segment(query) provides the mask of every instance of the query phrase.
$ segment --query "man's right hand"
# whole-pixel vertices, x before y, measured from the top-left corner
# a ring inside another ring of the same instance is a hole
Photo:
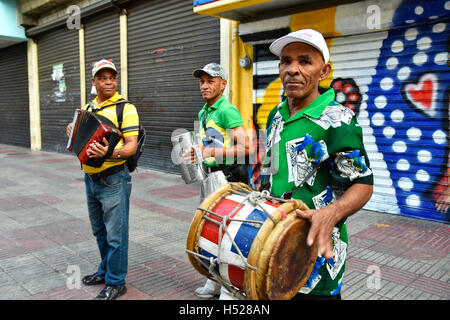
[[[204,160],[202,159],[198,159],[196,155],[195,148],[199,148],[202,153],[202,157],[203,155],[203,151],[205,148],[204,146],[200,145],[195,145],[189,150],[184,153],[183,152],[183,157],[185,161],[185,162],[190,163],[200,162]]]

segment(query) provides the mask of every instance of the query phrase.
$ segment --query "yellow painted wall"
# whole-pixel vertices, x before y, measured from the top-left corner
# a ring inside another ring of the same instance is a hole
[[[253,87],[253,67],[246,69],[240,66],[239,62],[240,58],[247,56],[253,61],[253,47],[243,42],[237,33],[237,23],[234,23],[233,29],[235,30],[232,39],[231,65],[232,65],[230,78],[231,82],[231,91],[230,93],[231,103],[239,109],[244,123],[244,127],[248,129],[253,127],[253,101],[252,97]]]
[[[336,7],[328,8],[301,13],[292,15],[290,26],[291,31],[295,31],[301,29],[312,28],[322,33],[326,39],[327,38],[340,35],[335,29],[335,23]],[[267,118],[270,112],[279,102],[280,93],[282,92],[282,84],[280,78],[278,78],[270,83],[265,92],[265,96],[257,100],[261,105],[256,116],[256,122],[260,128],[265,129]],[[331,71],[327,79],[320,84],[323,86],[329,86],[333,76],[333,71]],[[327,39],[327,43],[329,47],[332,46],[332,39]],[[330,61],[332,67],[332,61]]]

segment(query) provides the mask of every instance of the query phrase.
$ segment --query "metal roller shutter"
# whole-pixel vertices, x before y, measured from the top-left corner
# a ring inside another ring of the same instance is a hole
[[[60,152],[66,152],[67,137],[65,131],[66,126],[73,118],[74,110],[80,106],[80,81],[78,37],[78,31],[62,27],[39,35],[38,40],[38,52],[40,95],[42,146],[44,150]]]
[[[28,85],[27,56],[27,43],[23,42],[0,50],[0,95],[2,98],[0,102],[0,143],[12,144],[26,147],[30,146],[29,116]]]
[[[197,118],[197,114],[204,103],[199,92],[198,80],[192,77],[192,71],[196,68],[201,67],[210,62],[220,62],[220,24],[218,19],[199,15],[192,12],[192,2],[175,0],[158,1],[144,1],[128,8],[129,99],[137,106],[141,120],[147,131],[148,136],[145,150],[140,161],[141,165],[169,171],[178,172],[170,157],[172,146],[170,139],[171,133],[178,128],[193,130],[193,123]]]
[[[113,62],[118,70],[120,70],[120,27],[119,12],[116,10],[112,11],[111,11],[96,15],[84,22],[85,34],[85,48],[86,70],[86,89],[87,101],[94,99],[96,95],[90,95],[92,86],[91,80],[92,63],[104,59],[112,59]],[[118,85],[118,91],[120,94],[120,79]]]
[[[376,178],[377,194],[372,205],[373,208],[382,207],[388,198],[393,208],[398,207],[398,211],[390,211],[421,218],[449,221],[449,216],[436,211],[435,202],[438,193],[442,192],[440,185],[448,167],[448,124],[450,76],[448,65],[448,21],[416,25],[390,30],[387,34],[387,38],[381,42],[380,53],[372,80],[367,89],[366,112],[359,116],[364,118],[363,124],[371,126],[366,131],[369,138],[371,133],[375,139],[367,138],[373,145],[373,162],[378,171]],[[387,170],[390,176],[384,176]]]
[[[399,26],[390,30],[357,35],[343,36],[329,39],[331,62],[333,67],[332,80],[326,83],[335,88],[337,101],[354,110],[363,129],[364,138],[375,180],[374,193],[366,209],[440,221],[449,221],[449,214],[438,212],[435,206],[436,199],[445,189],[449,155],[449,108],[450,74],[448,66],[448,30],[450,26],[448,18],[424,23]],[[278,74],[278,59],[267,50],[270,43],[255,45],[254,70],[254,94],[255,122],[264,128],[268,112],[281,101],[284,94]],[[394,19],[405,18],[399,14]]]

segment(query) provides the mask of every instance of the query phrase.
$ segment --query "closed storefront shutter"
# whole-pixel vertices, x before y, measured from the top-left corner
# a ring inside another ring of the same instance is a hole
[[[197,114],[204,103],[199,92],[198,80],[192,76],[192,71],[210,62],[220,62],[220,24],[218,19],[199,15],[192,12],[192,2],[172,0],[162,1],[143,1],[127,8],[128,12],[129,100],[137,106],[141,121],[147,131],[147,138],[145,150],[140,160],[140,164],[148,167],[178,172],[178,168],[172,162],[170,157],[172,148],[170,137],[174,129],[183,128],[190,130],[194,129],[193,123],[197,118]]]
[[[448,51],[449,9],[443,1],[435,1],[429,6],[414,5],[409,2],[398,1],[392,4],[390,27],[383,30],[337,36],[335,30],[327,35],[318,25],[316,29],[325,33],[330,50],[330,60],[333,68],[331,77],[321,85],[334,87],[336,94],[336,100],[354,111],[363,130],[364,140],[374,175],[374,193],[366,209],[440,221],[449,221],[449,214],[436,210],[436,203],[440,195],[448,191],[449,109],[450,75],[448,64]],[[278,73],[278,59],[267,50],[273,38],[263,41],[259,38],[255,41],[254,68],[254,93],[255,123],[264,129],[268,113],[283,99],[284,93]],[[345,17],[344,8],[349,9],[351,5],[332,8],[337,13],[333,26],[339,26],[338,16]],[[244,37],[250,42],[257,38],[256,34],[249,34]],[[300,15],[293,15],[292,21],[301,21]],[[301,28],[290,25],[293,31]]]
[[[0,103],[0,142],[3,143],[29,147],[30,143],[29,117],[28,86],[27,55],[27,43],[23,42],[15,45],[0,49],[0,94],[1,98]]]
[[[85,49],[86,71],[86,89],[87,101],[94,99],[96,95],[91,93],[92,85],[91,80],[93,63],[102,59],[110,59],[115,65],[120,72],[120,27],[119,12],[116,10],[110,10],[96,15],[89,18],[84,22],[85,36]],[[117,91],[120,93],[120,81],[119,79]]]
[[[38,51],[39,73],[40,97],[42,148],[48,151],[65,152],[67,143],[66,127],[68,123],[72,121],[75,109],[80,107],[80,83],[78,31],[63,27],[43,33],[38,36]]]

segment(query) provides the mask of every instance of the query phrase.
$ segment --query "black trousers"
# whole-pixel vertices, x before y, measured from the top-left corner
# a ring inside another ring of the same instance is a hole
[[[210,168],[210,172],[221,170],[224,174],[228,182],[241,182],[247,184],[249,183],[249,177],[248,173],[249,165],[247,164],[233,164],[228,166],[222,165],[217,166],[219,167],[212,167]]]

